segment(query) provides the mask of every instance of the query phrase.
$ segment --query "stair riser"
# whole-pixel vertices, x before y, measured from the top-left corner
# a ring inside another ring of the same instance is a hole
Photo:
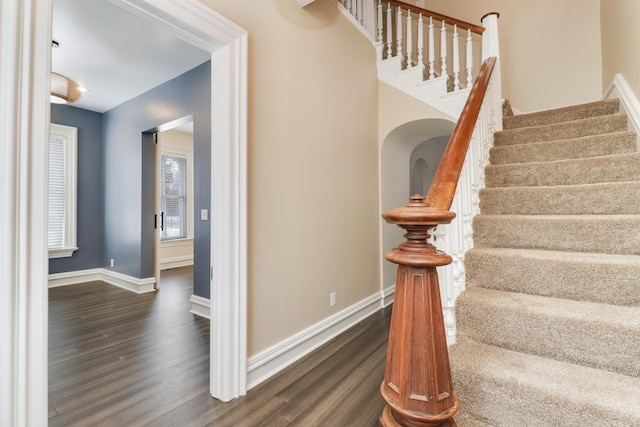
[[[620,108],[618,99],[611,99],[596,102],[543,111],[539,112],[508,117],[505,117],[503,121],[503,129],[513,129],[523,127],[539,126],[562,122],[582,119],[591,117],[614,114],[619,112]]]
[[[474,218],[473,226],[475,247],[513,248],[618,254],[640,255],[640,217],[635,216],[623,217],[592,216],[578,217],[528,216],[495,216],[479,215]]]
[[[548,142],[494,147],[490,148],[490,163],[494,165],[536,162],[543,162],[620,154],[636,152],[636,139],[635,134],[628,132],[620,132],[618,133],[593,136],[576,139]]]
[[[474,249],[465,254],[466,288],[477,287],[551,297],[623,306],[640,306],[640,291],[637,278],[640,277],[640,262],[628,260],[623,258],[611,259],[601,256],[599,261],[593,258],[580,257],[575,254],[567,254],[562,258],[553,253],[554,257],[545,256],[543,252],[530,252],[526,254],[498,253],[492,250]]]
[[[592,303],[572,302],[568,303],[548,298],[526,296],[496,291],[488,291],[481,288],[475,288],[459,297],[456,303],[456,315],[460,339],[472,340],[507,349],[636,377],[640,376],[640,323],[640,308],[616,307],[617,318],[603,313],[603,308]]]
[[[544,126],[522,128],[502,131],[494,133],[494,145],[499,146],[540,142],[578,138],[593,135],[597,135],[615,132],[625,131],[627,128],[627,117],[624,115],[617,114],[615,115],[605,116],[592,118],[565,123],[561,123]]]
[[[622,155],[541,163],[529,163],[510,165],[489,165],[485,170],[486,187],[538,186],[577,185],[610,182],[640,181],[640,155],[636,154]]]
[[[486,188],[480,191],[480,207],[482,214],[493,215],[587,215],[610,214],[640,214],[640,182],[570,186]]]

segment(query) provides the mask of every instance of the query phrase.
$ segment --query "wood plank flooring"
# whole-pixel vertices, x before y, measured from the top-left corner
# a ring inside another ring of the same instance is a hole
[[[382,310],[349,330],[271,379],[251,390],[244,397],[225,404],[210,397],[208,390],[209,372],[209,322],[189,312],[193,276],[190,267],[163,272],[161,290],[152,294],[138,295],[101,282],[51,288],[49,294],[49,426],[221,426],[266,427],[293,426],[374,427],[384,405],[378,390],[383,374],[391,309]]]

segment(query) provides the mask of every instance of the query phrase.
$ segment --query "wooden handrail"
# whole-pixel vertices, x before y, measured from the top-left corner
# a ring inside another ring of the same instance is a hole
[[[448,24],[455,25],[459,28],[467,30],[480,35],[485,31],[484,27],[470,23],[438,13],[433,11],[409,4],[399,0],[384,0],[384,2],[409,10],[427,17],[431,17],[437,20],[446,22]]]
[[[455,191],[478,116],[497,60],[496,57],[490,57],[484,61],[459,119],[454,129],[428,192],[425,202],[428,206],[448,211],[453,201]]]

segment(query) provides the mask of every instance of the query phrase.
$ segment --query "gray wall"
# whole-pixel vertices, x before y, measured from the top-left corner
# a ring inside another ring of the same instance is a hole
[[[58,273],[103,267],[103,182],[102,166],[103,130],[103,114],[63,105],[51,104],[51,122],[58,124],[76,127],[78,132],[77,163],[78,172],[77,187],[77,241],[79,249],[69,258],[50,259],[49,264],[49,273]]]
[[[140,278],[151,277],[153,273],[152,257],[153,249],[153,218],[149,192],[153,190],[153,175],[149,167],[150,157],[149,141],[143,142],[143,133],[151,131],[166,123],[193,114],[194,130],[194,213],[194,294],[209,298],[210,223],[199,219],[200,209],[210,209],[211,106],[210,101],[211,86],[210,82],[211,74],[210,61],[109,111],[104,114],[104,239],[103,266],[108,267],[110,258],[115,260],[114,271]]]
[[[191,115],[194,126],[194,294],[209,298],[210,223],[199,219],[200,209],[210,209],[210,163],[211,147],[210,62],[206,63],[103,114],[64,105],[51,105],[51,122],[78,128],[78,250],[69,258],[53,259],[49,261],[49,273],[57,273],[96,268],[109,268],[110,258],[115,260],[114,270],[135,277],[144,278],[153,276],[153,146],[150,132],[168,122]]]

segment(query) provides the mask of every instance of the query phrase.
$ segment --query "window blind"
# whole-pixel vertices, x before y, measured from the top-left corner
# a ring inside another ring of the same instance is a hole
[[[48,215],[48,248],[61,248],[64,246],[65,226],[65,142],[63,138],[55,137],[51,136],[49,150],[49,202]]]
[[[164,228],[161,235],[162,240],[185,238],[188,236],[187,180],[187,158],[173,155],[161,155],[161,164],[162,210],[164,214]]]

